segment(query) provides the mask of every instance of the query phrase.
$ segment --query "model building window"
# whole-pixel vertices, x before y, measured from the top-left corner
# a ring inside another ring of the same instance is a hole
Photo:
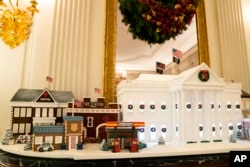
[[[91,117],[87,117],[87,127],[93,127],[93,119],[95,118]]]
[[[236,110],[239,111],[240,109],[240,104],[236,104]]]
[[[151,125],[150,131],[150,135],[151,141],[155,141],[156,139],[156,129],[155,125]]]
[[[18,133],[18,124],[16,123],[14,123],[12,129],[13,133]]]
[[[46,142],[53,143],[53,136],[46,136],[45,139]]]
[[[62,116],[62,112],[61,108],[58,108],[57,111],[57,117],[61,117]]]
[[[19,126],[19,133],[24,133],[25,125],[24,123],[20,123]]]
[[[35,111],[35,117],[40,117],[40,108],[36,108]]]
[[[62,115],[66,115],[67,111],[65,108],[63,109],[62,110]]]
[[[132,112],[133,106],[134,105],[130,104],[128,106],[128,112]]]
[[[57,144],[62,143],[62,136],[55,136],[55,144]]]
[[[228,136],[233,135],[233,123],[228,123],[229,134],[230,135]]]
[[[26,133],[30,133],[31,131],[31,124],[30,123],[26,123],[25,131]]]
[[[26,108],[21,108],[20,117],[25,117],[26,115]]]
[[[150,106],[151,111],[154,111],[155,107],[154,103],[153,105],[152,103]]]
[[[19,117],[19,108],[14,108],[14,117]]]
[[[229,102],[227,105],[227,110],[230,111],[231,111],[232,106]]]
[[[140,104],[139,108],[143,111],[143,110],[145,107],[145,105],[144,104]]]
[[[26,117],[32,117],[32,108],[27,108],[26,115]]]
[[[144,136],[145,132],[144,134],[145,130],[144,128],[140,128],[139,131],[138,135],[139,141],[144,141]]]
[[[42,136],[38,136],[40,137],[35,137],[35,144],[42,144],[42,138],[43,140]]]
[[[167,105],[163,104],[161,106],[162,111],[166,111],[166,106]]]
[[[166,136],[167,130],[166,125],[162,125],[161,130],[161,134],[164,139],[166,138]]]
[[[53,108],[49,108],[49,111],[48,116],[50,117],[54,117],[54,109]]]
[[[42,117],[47,117],[47,108],[42,108]]]

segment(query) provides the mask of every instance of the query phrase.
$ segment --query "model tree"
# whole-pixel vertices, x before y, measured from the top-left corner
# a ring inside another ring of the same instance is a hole
[[[160,136],[158,142],[159,145],[164,145],[165,144],[165,140],[164,140],[163,136]]]
[[[233,134],[231,134],[229,140],[230,143],[236,143],[236,140]]]
[[[243,135],[242,130],[238,130],[236,136],[237,139],[244,139],[244,133]]]
[[[109,149],[109,147],[105,139],[103,139],[100,146],[100,149],[104,151],[108,151]]]
[[[27,141],[24,146],[24,151],[32,150],[32,140],[31,139]]]
[[[13,133],[11,129],[7,129],[4,134],[2,140],[2,144],[5,145],[9,145],[10,141],[14,139],[13,137]]]

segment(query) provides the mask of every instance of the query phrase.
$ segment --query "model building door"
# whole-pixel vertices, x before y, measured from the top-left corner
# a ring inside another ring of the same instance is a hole
[[[69,139],[69,150],[74,149],[76,149],[76,145],[78,141],[77,142],[78,138],[77,136],[70,136]]]

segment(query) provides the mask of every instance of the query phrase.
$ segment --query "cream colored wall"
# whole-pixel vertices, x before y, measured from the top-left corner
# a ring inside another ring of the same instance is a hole
[[[80,99],[84,96],[93,96],[93,91],[94,87],[102,88],[103,74],[104,41],[105,29],[105,5],[106,1],[94,0],[62,0],[43,0],[38,2],[38,6],[40,13],[35,15],[31,34],[28,40],[15,49],[11,49],[0,40],[0,97],[1,105],[0,110],[1,114],[0,121],[0,133],[4,131],[8,126],[10,115],[10,99],[19,88],[42,89],[46,87],[55,90],[72,90],[76,97]],[[55,78],[51,84],[46,83],[45,79],[47,75]],[[25,5],[20,4],[20,6],[27,6]],[[30,4],[28,0],[27,5]]]
[[[244,25],[244,29],[246,43],[247,49],[248,61],[249,67],[250,65],[250,1],[248,0],[242,0],[242,7],[243,15]],[[250,71],[250,68],[249,69]]]
[[[210,63],[211,67],[217,74],[225,79],[225,81],[229,81],[234,80],[234,82],[241,82],[243,86],[243,90],[250,92],[250,63],[249,59],[250,52],[249,19],[249,15],[244,14],[243,10],[249,11],[249,0],[234,1],[236,0],[205,0],[206,12],[209,46],[210,59],[211,61]]]

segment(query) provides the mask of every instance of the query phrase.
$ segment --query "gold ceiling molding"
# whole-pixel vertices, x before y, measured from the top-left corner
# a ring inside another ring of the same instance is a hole
[[[13,49],[14,48],[18,46],[27,39],[28,39],[30,32],[30,27],[32,24],[32,20],[34,13],[38,13],[40,11],[36,8],[37,4],[36,0],[32,0],[30,1],[31,5],[25,10],[23,10],[19,9],[18,4],[18,0],[16,1],[16,5],[14,6],[11,0],[9,0],[9,5],[8,5],[1,0],[0,1],[0,37],[6,45]]]
[[[116,19],[117,17],[117,0],[107,0],[106,3],[106,18],[105,51],[104,66],[103,95],[105,98],[107,102],[115,102],[116,98],[116,94],[115,76],[116,54],[116,49],[117,23]],[[197,9],[197,29],[198,47],[199,59],[199,63],[206,63],[209,67],[210,65],[210,61],[208,47],[208,42],[206,24],[205,9],[205,5],[203,0],[202,0],[198,6]]]

